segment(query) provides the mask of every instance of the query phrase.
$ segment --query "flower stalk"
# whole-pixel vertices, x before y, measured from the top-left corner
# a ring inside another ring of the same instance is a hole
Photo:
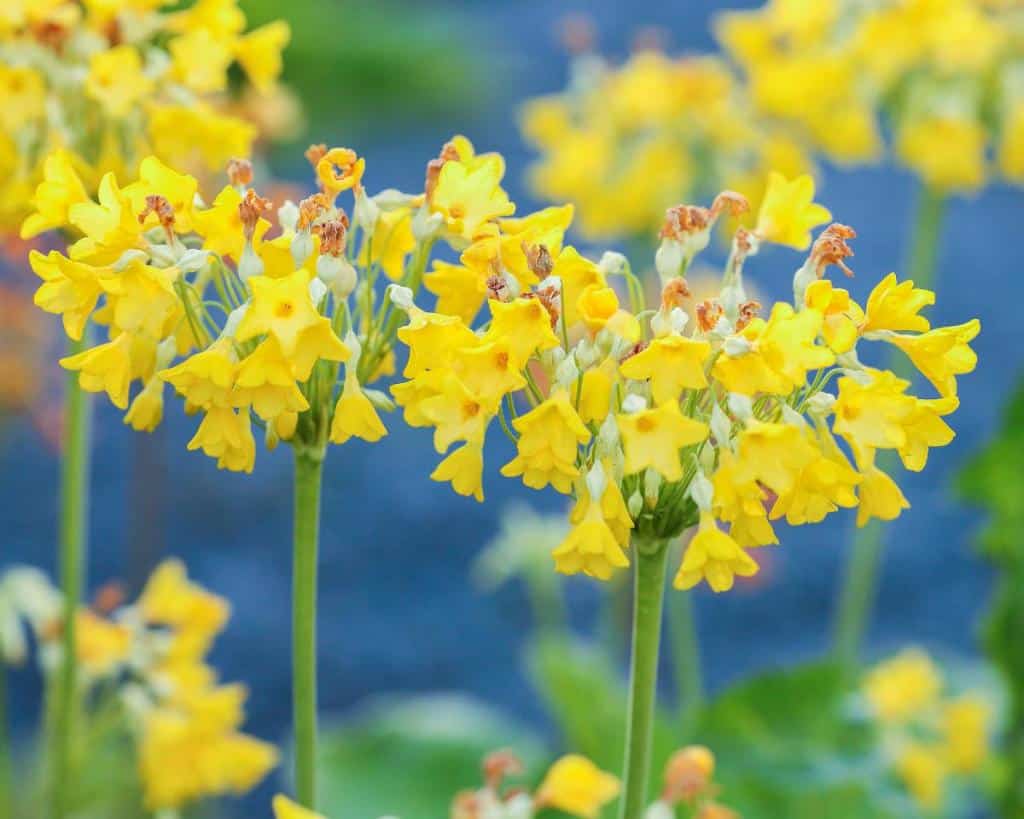
[[[668,617],[672,656],[678,702],[680,732],[687,739],[692,732],[704,700],[698,636],[693,596],[692,592],[677,592],[669,597]]]
[[[68,814],[70,794],[73,788],[72,749],[76,728],[78,673],[76,657],[76,614],[83,595],[87,547],[86,524],[89,489],[90,402],[74,373],[69,373],[66,382],[65,407],[65,434],[60,483],[59,558],[60,583],[63,600],[62,661],[55,692],[57,698],[51,745],[51,764],[53,811],[54,819],[61,819]],[[69,340],[69,354],[75,354],[86,348],[88,341],[83,334],[83,340]]]
[[[293,712],[295,749],[294,764],[295,789],[298,803],[313,811],[316,805],[317,689],[316,621],[317,564],[323,453],[297,448],[295,452],[294,504],[293,623]]]
[[[644,540],[637,538],[635,544],[634,602],[629,694],[622,792],[619,819],[640,819],[646,806],[655,712],[657,673],[668,548],[665,540]]]

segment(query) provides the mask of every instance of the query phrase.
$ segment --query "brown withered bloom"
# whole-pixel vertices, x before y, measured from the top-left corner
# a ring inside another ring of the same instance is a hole
[[[490,299],[503,302],[511,301],[511,293],[507,281],[504,276],[499,273],[492,273],[486,280],[485,285]]]
[[[522,761],[512,752],[508,750],[499,750],[490,753],[483,759],[482,768],[485,786],[498,792],[506,777],[523,774],[524,768]]]
[[[630,358],[644,351],[649,345],[649,343],[645,341],[637,341],[619,360],[620,365]]]
[[[322,193],[318,193],[310,196],[300,201],[299,206],[299,216],[297,222],[297,226],[300,230],[304,230],[308,231],[312,229],[316,220],[328,209],[329,205],[326,196]]]
[[[93,599],[92,608],[98,614],[105,615],[109,614],[119,607],[125,601],[125,591],[122,585],[116,582],[109,582],[98,589]]]
[[[327,255],[338,256],[342,255],[345,249],[349,224],[347,215],[341,213],[341,218],[332,219],[320,225],[318,231],[320,238],[320,252]]]
[[[682,277],[676,277],[669,280],[663,288],[661,296],[661,305],[664,310],[669,311],[676,307],[682,307],[685,303],[686,299],[690,298],[692,294],[688,286],[686,279]]]
[[[317,144],[311,144],[304,153],[306,159],[315,170],[319,162],[327,153],[327,146],[321,142]]]
[[[530,244],[523,240],[521,246],[529,268],[539,279],[544,280],[550,275],[554,267],[554,261],[549,250],[545,244]]]
[[[724,313],[723,307],[715,300],[707,299],[696,306],[696,316],[698,325],[702,332],[710,332],[717,324]]]
[[[536,298],[542,305],[549,314],[552,329],[557,329],[561,314],[559,303],[560,294],[552,288],[543,288],[530,292],[522,293],[523,298]]]
[[[270,201],[258,195],[254,190],[249,188],[238,207],[239,215],[243,229],[243,234],[247,241],[251,241],[258,223],[261,217],[273,209]]]
[[[707,748],[693,744],[674,753],[666,765],[664,773],[664,786],[662,796],[663,801],[671,805],[681,802],[691,804],[700,796],[706,795],[711,790],[715,764],[714,756]]]
[[[750,211],[750,204],[748,199],[743,195],[734,191],[725,190],[719,193],[714,200],[710,210],[713,217],[716,218],[723,213],[727,213],[734,217],[739,216]]]
[[[762,306],[757,300],[752,300],[744,303],[739,306],[739,313],[735,328],[738,332],[748,326],[752,320],[758,316]]]
[[[818,279],[822,278],[829,265],[835,265],[841,269],[847,277],[854,277],[854,272],[844,263],[846,258],[852,257],[854,253],[847,240],[857,237],[856,231],[851,227],[837,223],[833,223],[822,232],[812,247],[810,259]]]
[[[689,234],[703,232],[713,223],[713,216],[711,210],[702,206],[690,205],[676,205],[666,210],[666,217],[659,234],[659,238],[671,238],[679,240],[685,239]]]
[[[253,168],[252,164],[248,159],[240,158],[233,158],[227,163],[226,172],[230,184],[235,187],[246,187],[252,184],[253,176]]]

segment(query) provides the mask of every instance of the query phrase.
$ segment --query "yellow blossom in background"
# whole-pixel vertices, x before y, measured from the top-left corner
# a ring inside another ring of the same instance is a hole
[[[983,4],[976,0],[904,1],[873,4],[794,3],[789,0],[767,0],[760,8],[720,13],[715,25],[718,39],[749,85],[755,111],[789,130],[809,148],[843,164],[874,163],[885,154],[882,130],[892,132],[891,154],[937,194],[971,193],[983,187],[996,170],[1012,181],[1020,181],[1014,135],[1019,133],[1024,86],[1017,79],[1019,61],[1024,53],[1021,18],[1011,4]],[[998,165],[990,167],[989,154],[998,153]]]
[[[771,173],[759,212],[754,232],[770,242],[787,245],[797,249],[805,249],[810,245],[811,237],[810,230],[829,220],[832,216],[827,209],[813,201],[815,192],[813,179],[806,174],[789,181],[779,173]]]
[[[583,819],[595,819],[603,806],[618,795],[620,786],[618,778],[601,770],[586,758],[578,755],[567,755],[555,762],[548,771],[535,796],[536,803],[554,808]]]
[[[871,670],[865,681],[864,694],[881,720],[896,722],[906,721],[925,709],[934,705],[941,690],[942,682],[938,669],[927,655],[917,650],[908,650]]]

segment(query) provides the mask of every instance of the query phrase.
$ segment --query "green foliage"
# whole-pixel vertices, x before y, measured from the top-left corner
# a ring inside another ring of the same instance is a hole
[[[293,39],[285,54],[285,81],[298,93],[309,119],[309,132],[317,136],[342,127],[349,142],[383,119],[402,122],[430,120],[439,121],[472,110],[485,90],[481,81],[487,75],[467,51],[473,39],[450,8],[440,15],[431,5],[399,0],[332,0],[294,0],[287,5],[287,14],[282,14],[282,6],[272,0],[249,0],[244,7],[254,25],[285,16],[291,25]]]
[[[984,639],[987,652],[1004,677],[1009,695],[1008,727],[1004,740],[1005,767],[999,800],[1001,815],[1009,819],[1016,819],[1024,814],[1024,639],[1024,555],[1024,482],[1021,477],[1024,460],[1024,383],[1018,389],[1007,410],[1002,428],[988,448],[977,456],[961,475],[960,487],[964,496],[985,509],[989,515],[987,524],[979,539],[982,551],[999,571],[985,624]]]
[[[523,781],[535,785],[549,759],[541,743],[530,732],[486,706],[459,695],[426,695],[422,696],[381,698],[350,720],[322,733],[318,764],[320,771],[320,811],[327,816],[344,818],[393,815],[408,819],[432,819],[447,815],[452,798],[458,791],[481,786],[481,760],[488,752],[503,748],[512,749],[525,763],[527,771]]]

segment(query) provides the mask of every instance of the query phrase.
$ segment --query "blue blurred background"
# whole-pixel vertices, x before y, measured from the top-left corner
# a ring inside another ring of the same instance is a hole
[[[493,594],[477,591],[469,578],[470,563],[495,532],[503,506],[517,498],[548,511],[562,508],[560,496],[536,493],[497,475],[508,442],[492,434],[483,506],[427,479],[437,459],[428,432],[406,428],[395,416],[388,437],[373,446],[356,441],[330,451],[325,480],[320,578],[320,684],[322,712],[336,715],[381,692],[459,690],[495,704],[547,731],[545,715],[521,667],[521,647],[530,622],[525,593],[514,585]],[[466,133],[481,150],[498,150],[508,158],[507,188],[524,213],[539,205],[525,189],[523,173],[530,157],[515,128],[517,105],[527,97],[563,88],[568,65],[554,26],[563,13],[584,10],[594,17],[603,51],[622,56],[638,26],[664,26],[672,51],[710,51],[709,15],[725,6],[708,0],[563,3],[544,1],[329,3],[295,0],[285,6],[251,4],[252,18],[289,17],[296,33],[288,72],[312,112],[309,140],[352,146],[368,158],[367,187],[418,190],[427,160],[452,133]],[[232,602],[234,616],[213,657],[225,680],[244,680],[251,688],[249,731],[270,740],[285,740],[289,723],[290,451],[260,452],[251,477],[218,472],[210,459],[184,450],[195,424],[170,400],[166,423],[147,439],[122,426],[117,410],[99,399],[96,407],[89,568],[92,587],[119,578],[134,592],[155,563],[167,554],[182,557],[194,577]],[[900,479],[913,508],[890,528],[881,595],[870,630],[870,652],[879,655],[907,643],[922,643],[940,656],[976,654],[975,628],[990,578],[969,548],[977,517],[957,504],[950,485],[958,467],[990,437],[1023,358],[1017,303],[1024,289],[1006,238],[1021,224],[1022,193],[998,185],[977,199],[953,202],[941,257],[935,324],[949,324],[980,316],[979,369],[963,381],[956,442],[933,453],[928,471]],[[703,656],[712,689],[752,672],[815,656],[825,650],[854,516],[841,512],[820,526],[780,530],[783,545],[770,553],[759,581],[726,596],[697,593]],[[883,274],[903,267],[914,186],[909,175],[891,166],[853,173],[826,167],[820,196],[838,220],[857,227],[852,292],[860,299]],[[0,447],[0,562],[27,562],[53,570],[57,466],[53,450],[29,422],[7,424]],[[799,256],[771,249],[748,267],[764,295],[784,297]],[[600,589],[582,579],[569,584],[573,618],[581,630],[594,630]],[[23,736],[35,720],[39,679],[27,670],[15,677],[14,707]],[[274,167],[305,185],[304,164],[283,158]]]

